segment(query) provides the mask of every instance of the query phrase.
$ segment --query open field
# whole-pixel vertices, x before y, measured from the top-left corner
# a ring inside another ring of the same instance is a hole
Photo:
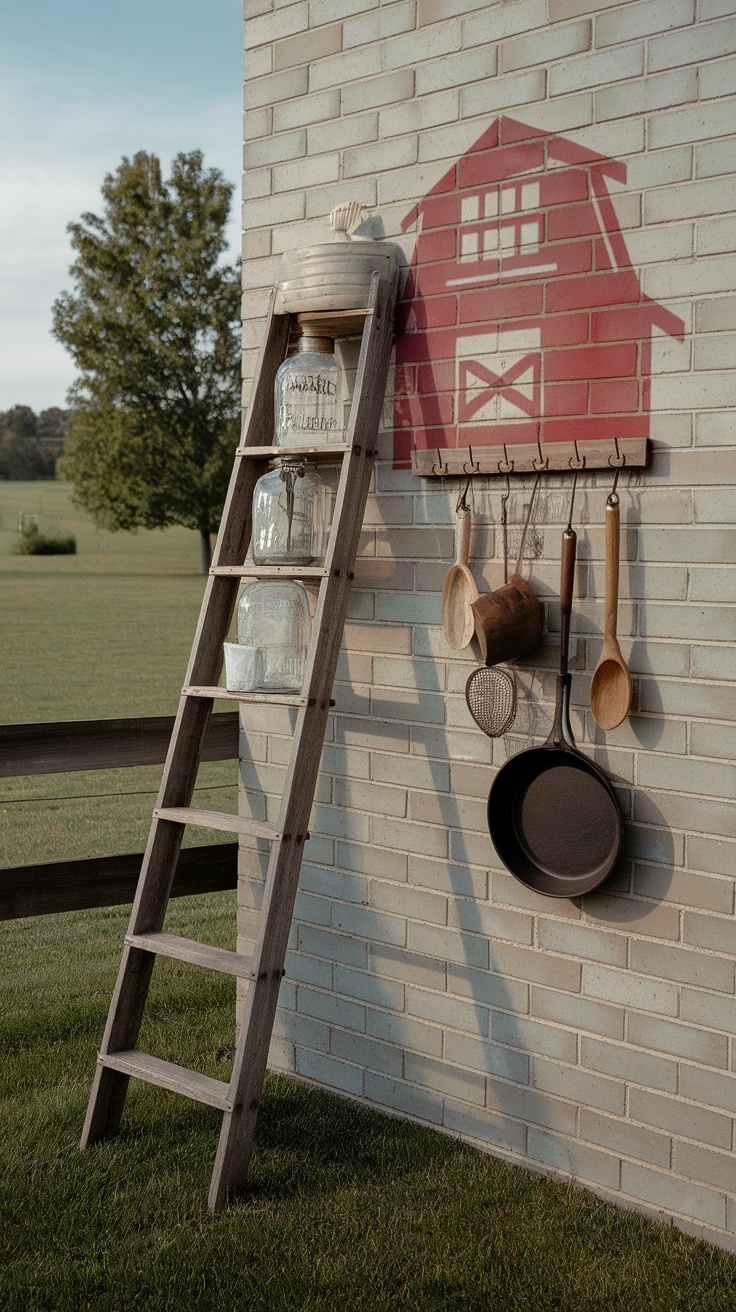
[[[248,1198],[214,1219],[205,1211],[220,1118],[213,1110],[146,1086],[132,1088],[120,1137],[81,1156],[77,1149],[96,1053],[118,964],[126,907],[0,923],[0,1105],[0,1307],[3,1312],[180,1312],[441,1312],[733,1312],[736,1259],[579,1192],[506,1166],[466,1146],[276,1077],[266,1084]],[[202,593],[196,536],[177,529],[165,534],[117,535],[101,548],[93,526],[70,507],[63,484],[0,484],[3,656],[2,719],[13,721],[173,713]],[[1,781],[2,865],[139,849],[144,844],[159,767]],[[159,959],[141,1041],[143,1049],[227,1079],[234,1035],[234,981]],[[166,928],[223,947],[235,946],[235,894],[223,893],[172,902]],[[77,532],[78,557],[12,557],[18,508],[47,517],[40,527]],[[235,809],[234,762],[202,767],[202,803]]]
[[[98,533],[88,516],[71,505],[67,484],[0,482],[0,579],[3,627],[3,678],[0,693],[1,722],[174,713],[203,591],[197,534],[184,529],[131,533]],[[13,556],[19,512],[38,514],[41,531],[73,532],[77,538],[77,556]]]
[[[98,533],[89,517],[71,504],[69,486],[60,482],[0,482],[0,612],[3,625],[0,723],[165,714],[176,711],[204,587],[197,534],[184,529],[135,533]],[[161,772],[159,767],[0,780],[0,866],[143,849]],[[77,538],[77,556],[13,556],[20,514],[37,514],[42,532],[73,532]],[[200,771],[198,802],[220,809],[236,809],[236,763],[205,764]],[[217,838],[198,831],[187,842],[215,842]]]

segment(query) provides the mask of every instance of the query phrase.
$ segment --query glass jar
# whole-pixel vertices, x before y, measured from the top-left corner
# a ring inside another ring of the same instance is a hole
[[[280,446],[318,444],[345,441],[340,367],[333,352],[333,339],[303,331],[296,352],[283,361],[276,374],[275,387],[275,443]]]
[[[306,657],[311,631],[311,620],[307,592],[301,583],[294,581],[256,581],[245,588],[238,603],[238,643],[257,648],[263,652],[264,666],[262,685],[264,689],[284,691],[298,691],[302,688]]]
[[[322,564],[325,552],[325,485],[316,470],[302,459],[285,457],[256,482],[253,498],[252,554],[255,564],[288,564],[299,565]]]

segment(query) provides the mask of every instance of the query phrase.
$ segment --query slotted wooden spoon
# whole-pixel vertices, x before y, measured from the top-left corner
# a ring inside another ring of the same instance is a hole
[[[590,696],[592,712],[597,725],[607,731],[618,727],[628,716],[632,699],[632,681],[617,639],[617,621],[619,574],[620,515],[619,499],[615,492],[607,498],[605,522],[606,560],[604,639],[602,651],[592,680]]]
[[[462,501],[458,506],[456,514],[456,561],[446,576],[442,594],[442,609],[443,629],[448,642],[454,649],[461,650],[469,645],[475,630],[475,617],[470,605],[478,598],[478,590],[468,566],[472,516],[470,508],[463,506]]]

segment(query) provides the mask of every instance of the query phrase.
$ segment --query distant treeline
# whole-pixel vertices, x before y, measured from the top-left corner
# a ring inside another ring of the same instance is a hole
[[[19,480],[51,479],[55,477],[57,459],[62,453],[71,411],[53,407],[43,410],[37,415],[29,406],[17,405],[4,412],[0,412],[0,479]]]

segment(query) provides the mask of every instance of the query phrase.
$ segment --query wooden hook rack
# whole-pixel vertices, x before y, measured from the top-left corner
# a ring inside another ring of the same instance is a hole
[[[412,452],[412,472],[416,475],[426,477],[520,474],[547,472],[591,472],[600,470],[645,468],[649,464],[650,448],[648,438],[633,439],[523,444],[499,444],[470,447],[417,449]]]

